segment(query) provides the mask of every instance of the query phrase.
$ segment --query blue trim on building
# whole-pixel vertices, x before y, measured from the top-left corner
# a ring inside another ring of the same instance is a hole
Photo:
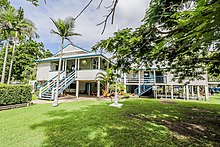
[[[106,59],[107,60],[109,59],[105,57],[105,56],[101,54],[97,54],[93,53],[95,54],[87,54],[81,55],[83,54],[79,55],[67,56],[63,56],[62,59],[74,59],[78,58],[91,57],[102,57]],[[52,57],[43,59],[37,60],[35,60],[35,62],[39,62],[54,61],[58,61],[59,59],[59,57]]]

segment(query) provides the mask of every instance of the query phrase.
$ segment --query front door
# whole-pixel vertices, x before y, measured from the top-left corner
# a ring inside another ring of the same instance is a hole
[[[90,95],[91,87],[91,83],[86,83],[85,86],[85,90],[88,95]]]
[[[162,72],[160,71],[156,71],[156,83],[164,83],[164,77]]]

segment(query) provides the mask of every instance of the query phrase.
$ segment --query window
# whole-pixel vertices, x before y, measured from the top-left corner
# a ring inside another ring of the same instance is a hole
[[[133,72],[133,77],[138,77],[138,72]]]
[[[105,59],[101,59],[101,69],[106,70],[108,65],[108,63]]]
[[[96,58],[94,58],[93,60],[92,58],[93,68],[94,69],[98,69],[98,62]]]
[[[74,83],[70,84],[70,89],[76,89],[76,85],[77,84]]]
[[[54,61],[56,62],[52,62],[51,65],[51,71],[58,71],[59,63],[58,61]],[[62,63],[61,66],[62,68]]]
[[[56,65],[55,66],[55,71],[58,71],[58,67],[60,66]]]

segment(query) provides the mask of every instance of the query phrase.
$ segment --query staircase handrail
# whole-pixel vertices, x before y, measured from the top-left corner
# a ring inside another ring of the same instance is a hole
[[[59,94],[65,90],[69,85],[69,83],[72,83],[75,79],[75,71],[72,72],[67,75],[68,76],[64,78],[63,77],[62,82],[59,83],[58,91],[58,95]],[[52,90],[53,90],[52,94],[53,92],[52,99],[54,99],[53,95],[54,97],[56,94],[56,89],[54,86]]]
[[[154,78],[148,78],[148,80],[144,82],[142,85],[138,86],[134,91],[135,94],[138,94],[139,93],[138,90],[139,88],[141,88],[142,86],[145,86],[146,84],[148,84],[148,83],[154,83]],[[153,82],[151,82],[153,80]],[[150,82],[149,82],[150,81]]]
[[[57,73],[57,75],[50,79],[39,87],[40,88],[44,87],[46,85],[48,85],[46,84],[54,80],[58,75]],[[60,74],[64,73],[66,71],[61,71]]]
[[[47,86],[46,83],[44,87],[40,89],[40,98],[42,99],[53,100],[56,94],[56,80],[54,80],[57,76],[56,75],[53,79],[53,80],[51,80],[47,82]],[[74,70],[67,75],[62,77],[62,78],[59,83],[58,90],[58,94],[59,94],[63,91],[75,80],[76,74],[75,70]],[[46,96],[47,98],[44,97]]]
[[[62,88],[62,85],[67,83],[68,80],[73,78],[75,75],[75,71],[74,71],[69,74],[68,75],[68,76],[63,78],[61,82],[59,84],[59,90],[61,86]]]
[[[66,89],[69,85],[69,83],[72,83],[75,79],[75,75],[72,75],[72,76],[67,79],[67,80],[60,84],[60,88],[58,89],[60,89],[58,93],[60,94],[60,93]]]
[[[66,78],[68,78],[71,74],[75,73],[75,71],[70,72],[66,77],[64,77],[60,80],[59,85],[62,83]],[[56,82],[55,85],[53,85],[53,87],[51,87],[51,89],[56,87]],[[59,86],[60,87],[60,86]]]
[[[143,94],[153,88],[152,86],[148,88],[147,88],[137,95],[139,95],[139,96]]]
[[[56,77],[59,75],[57,75],[55,76],[43,84],[42,84],[40,88],[40,92],[39,96],[41,97],[41,95],[44,95],[51,91],[51,90],[56,84]],[[62,74],[66,71],[61,71],[61,75]]]
[[[43,91],[42,89],[43,94],[46,94],[50,92],[51,90],[52,89],[56,87],[56,80],[55,83],[53,85],[46,89],[46,91]],[[65,78],[64,76],[63,79],[60,80],[61,83]]]

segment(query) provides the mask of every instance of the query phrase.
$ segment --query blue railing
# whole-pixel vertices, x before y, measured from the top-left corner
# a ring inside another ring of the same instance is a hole
[[[50,82],[54,80],[58,75],[55,76],[40,86],[39,88],[41,88],[48,84]],[[61,74],[65,72],[66,71],[61,71],[60,75]]]
[[[165,76],[160,76],[152,77],[154,76],[150,77],[140,77],[140,80],[139,77],[135,77],[129,76],[125,78],[123,77],[122,76],[122,80],[126,80],[126,83],[140,83],[138,82],[143,83],[155,83],[153,82],[160,83],[167,83],[167,77]]]
[[[76,75],[75,77],[76,74],[75,73],[77,72],[73,71],[70,73],[60,81],[58,90],[58,94],[62,93],[74,80],[75,82]],[[54,92],[56,91],[52,92],[52,94],[55,94],[51,96],[51,100],[52,98],[53,100],[56,93]],[[56,87],[52,87],[54,88]],[[55,90],[57,89],[53,89]]]
[[[58,94],[59,94],[64,90],[74,81],[76,76],[75,77],[75,73],[77,72],[73,71],[66,76],[61,79],[59,83]],[[47,89],[47,90],[42,93],[41,94],[41,99],[44,99],[53,100],[55,95],[55,90],[57,85],[56,82],[48,88]]]
[[[46,95],[51,92],[53,88],[55,88],[57,84],[56,85],[56,81],[55,84],[51,87],[48,88],[47,91],[43,92],[42,95]],[[63,77],[60,81],[59,83],[63,82],[64,81],[66,77]]]
[[[147,83],[144,83],[144,84],[138,87],[134,90],[134,93],[139,96],[150,90],[152,87],[152,85],[144,85]],[[140,88],[140,93],[139,91]]]
[[[140,96],[152,89],[152,85],[146,85],[144,89],[137,95]]]

